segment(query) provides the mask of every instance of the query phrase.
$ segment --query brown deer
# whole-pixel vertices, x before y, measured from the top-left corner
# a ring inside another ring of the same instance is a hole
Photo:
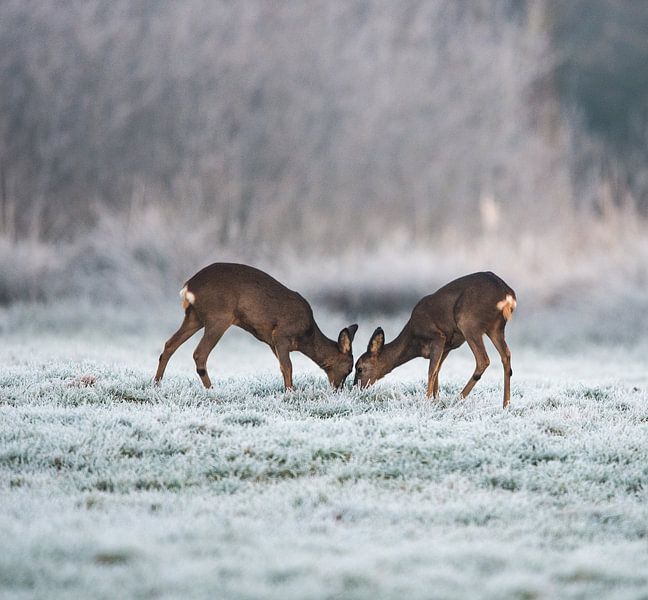
[[[205,332],[193,355],[198,375],[206,388],[212,387],[206,368],[207,358],[226,330],[232,325],[238,326],[270,346],[279,362],[286,390],[293,389],[290,351],[299,351],[309,357],[325,371],[332,386],[339,389],[353,368],[352,342],[358,326],[355,324],[341,330],[337,342],[326,337],[317,326],[309,303],[298,293],[289,289],[261,270],[243,264],[215,263],[204,268],[187,281],[180,293],[185,314],[184,320],[180,327],[165,344],[154,380],[157,384],[162,378],[169,359],[178,347],[204,326]]]
[[[511,354],[505,340],[504,329],[517,304],[515,292],[501,279],[492,272],[479,272],[462,277],[447,284],[432,294],[421,299],[414,308],[409,320],[400,333],[392,342],[386,344],[383,329],[377,328],[370,339],[367,350],[357,361],[354,383],[365,387],[380,379],[395,368],[416,357],[430,358],[428,375],[427,396],[438,397],[440,367],[450,352],[467,342],[476,359],[476,367],[473,375],[461,392],[462,399],[467,396],[490,363],[483,341],[483,333],[489,337],[500,355],[504,370],[504,394],[503,407],[507,407],[510,401]]]

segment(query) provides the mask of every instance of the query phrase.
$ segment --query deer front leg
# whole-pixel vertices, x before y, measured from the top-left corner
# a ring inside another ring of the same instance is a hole
[[[290,358],[290,351],[287,343],[280,341],[275,346],[274,350],[279,362],[281,371],[284,381],[284,386],[287,391],[293,389],[292,372],[292,364]]]
[[[486,352],[481,334],[470,336],[466,335],[466,340],[476,359],[476,367],[473,375],[464,388],[461,393],[461,398],[466,398],[490,363],[490,361]]]
[[[439,380],[440,370],[444,361],[449,354],[449,350],[444,350],[440,360],[434,376],[433,387],[433,397],[438,399],[439,395]]]
[[[444,352],[445,338],[439,338],[431,343],[430,348],[430,360],[428,374],[428,380],[426,396],[429,398],[431,397],[438,398],[438,375],[443,358],[445,357]]]

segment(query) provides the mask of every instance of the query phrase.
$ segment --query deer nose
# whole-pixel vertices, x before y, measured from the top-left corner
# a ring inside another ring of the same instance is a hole
[[[358,383],[359,377],[357,373],[356,373],[354,377],[353,384],[355,387]]]

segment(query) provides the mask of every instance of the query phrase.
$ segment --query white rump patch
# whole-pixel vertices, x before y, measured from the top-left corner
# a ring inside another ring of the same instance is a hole
[[[511,310],[514,310],[516,308],[517,304],[516,300],[514,299],[512,295],[508,294],[505,299],[498,302],[496,306],[497,306],[498,310],[503,310],[507,307],[510,307]]]
[[[181,289],[179,294],[181,298],[182,302],[182,306],[185,310],[189,305],[193,305],[195,301],[195,295],[189,291],[186,285]]]

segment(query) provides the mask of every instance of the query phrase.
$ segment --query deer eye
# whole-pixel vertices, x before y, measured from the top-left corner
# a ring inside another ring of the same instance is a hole
[[[356,371],[359,375],[362,371],[362,369],[358,367],[357,369],[356,367]]]

